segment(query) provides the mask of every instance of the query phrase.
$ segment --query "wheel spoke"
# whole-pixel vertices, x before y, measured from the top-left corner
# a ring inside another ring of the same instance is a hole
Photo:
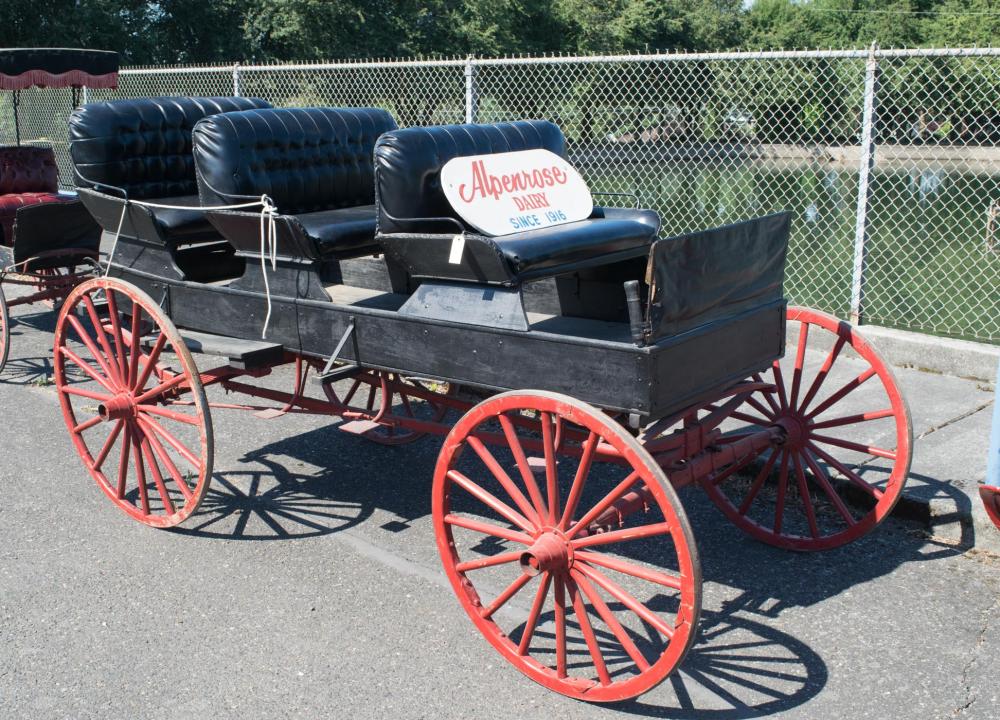
[[[185,459],[195,470],[200,472],[201,467],[201,463],[197,457],[182,443],[175,437],[158,423],[150,419],[139,417],[136,419],[144,431],[148,432],[152,431],[159,435]]]
[[[348,393],[343,401],[343,405],[348,405],[353,398],[360,386],[362,382],[361,378],[356,378],[353,383]]]
[[[147,404],[156,397],[165,393],[185,383],[187,380],[186,375],[180,374],[160,384],[140,395],[133,401],[138,405]]]
[[[780,464],[779,478],[773,528],[775,534],[780,534],[782,526],[789,471],[788,462],[788,453],[782,450],[781,466]]]
[[[523,573],[514,581],[495,599],[493,603],[482,611],[482,617],[488,619],[515,595],[531,580],[533,576],[526,573]]]
[[[541,519],[536,513],[528,500],[486,446],[477,437],[471,436],[466,440],[471,447],[513,500],[523,515],[534,525],[539,526],[543,524]]]
[[[838,427],[872,421],[894,416],[894,412],[892,408],[885,409],[852,415],[824,421],[810,425],[810,430]]]
[[[73,328],[100,368],[110,380],[114,380],[116,376],[107,363],[95,345],[92,337],[86,331],[77,318],[70,314],[66,314],[66,319]]]
[[[772,370],[775,378],[775,384],[778,395],[779,402],[779,406],[783,409],[788,407],[787,399],[783,377],[779,361],[775,360],[772,366]]]
[[[790,405],[794,410],[797,406],[796,404],[800,388],[804,362],[804,356],[808,340],[809,324],[803,320],[800,324],[800,329],[797,350],[790,400]]]
[[[449,514],[443,519],[446,523],[486,535],[492,536],[527,545],[532,544],[532,538],[528,535],[517,531],[492,524],[453,514]]]
[[[179,487],[186,500],[189,501],[193,498],[193,493],[183,476],[169,456],[166,450],[155,435],[151,433],[145,433],[148,439],[152,450],[163,464],[174,481]]]
[[[137,476],[137,482],[139,490],[142,512],[146,515],[150,515],[150,509],[146,476],[142,457],[140,441],[138,436],[141,432],[130,426],[129,431],[131,435],[133,461]]]
[[[798,454],[793,454],[792,459],[797,479],[800,496],[803,504],[810,532],[813,538],[818,538],[820,534],[816,518],[814,506],[809,491],[806,476],[802,467]]]
[[[555,635],[556,645],[556,671],[559,678],[567,678],[566,659],[567,646],[566,639],[565,590],[564,581],[562,575],[556,575],[554,583],[554,613],[556,629]]]
[[[594,534],[572,540],[570,544],[575,550],[580,548],[611,544],[641,539],[658,535],[671,533],[671,526],[667,521],[633,528],[623,528],[616,530]]]
[[[745,516],[766,480],[769,476],[777,459],[778,454],[772,451],[768,459],[763,466],[753,482],[738,510],[739,514]]]
[[[591,432],[584,444],[581,459],[560,521],[558,527],[565,530],[575,512],[587,478],[589,474],[594,454],[600,438],[595,432]]]
[[[112,376],[118,384],[122,384],[123,379],[121,373],[120,360],[112,350],[102,323],[99,318],[95,307],[89,294],[85,294],[82,299],[89,318],[94,328],[94,333],[100,346],[103,351],[109,367],[112,371]]]
[[[778,414],[780,410],[779,406],[774,400],[771,393],[762,392],[761,394],[771,409],[771,413],[764,412],[765,416]],[[760,373],[755,373],[753,376],[754,381],[760,383],[765,383]]]
[[[572,604],[588,649],[601,684],[608,685],[611,681],[605,662],[589,619],[585,604],[575,582],[571,579],[567,579],[567,584]]]
[[[626,630],[617,619],[612,611],[582,573],[577,573],[573,576],[577,586],[590,601],[598,615],[615,636],[619,643],[641,672],[649,668],[650,664],[631,638]]]
[[[518,561],[522,554],[520,551],[512,551],[473,560],[463,562],[456,564],[456,570],[463,573],[472,570],[485,568]]]
[[[125,383],[130,386],[132,376],[127,371],[126,363],[127,357],[123,335],[117,306],[117,302],[112,291],[106,291],[105,295],[108,303],[109,319],[117,353],[118,362],[122,378]]]
[[[845,522],[850,526],[857,524],[857,522],[838,493],[834,489],[826,472],[816,461],[807,448],[803,453],[806,462],[812,471],[818,483]]]
[[[559,513],[559,500],[558,481],[556,469],[555,450],[551,415],[544,411],[540,413],[540,421],[542,430],[548,503],[549,523],[555,525]]]
[[[175,510],[166,488],[162,475],[153,455],[147,438],[145,436],[140,444],[143,456],[145,458],[153,477],[155,486],[163,504],[166,514],[170,515],[174,514]]]
[[[71,432],[75,434],[79,434],[103,422],[105,420],[99,415],[95,415],[95,416],[73,427]]]
[[[112,399],[113,395],[107,395],[98,393],[69,385],[66,385],[59,389],[66,394],[81,397],[99,402],[105,402]]]
[[[847,479],[860,489],[864,491],[877,501],[881,500],[884,494],[882,491],[867,482],[830,454],[824,451],[816,445],[810,442],[807,447],[815,454],[833,467]]]
[[[164,407],[153,405],[145,404],[137,406],[137,410],[142,413],[153,415],[193,426],[198,426],[202,423],[198,417],[174,411]]]
[[[601,553],[582,551],[577,550],[575,554],[576,561],[582,561],[593,565],[597,565],[666,587],[676,590],[681,590],[682,583],[679,577],[633,564]]]
[[[863,384],[877,373],[875,367],[871,367],[846,384],[806,415],[809,420],[815,417],[831,407]]]
[[[143,389],[157,363],[159,357],[167,342],[167,338],[165,334],[161,332],[157,337],[148,355],[142,371],[135,380],[132,389],[137,392]],[[136,368],[130,368],[130,372],[134,377],[136,373],[140,355],[142,355],[140,346],[138,340],[133,343],[133,350],[132,361],[136,366]]]
[[[617,500],[632,486],[640,479],[639,470],[634,470],[610,492],[566,532],[567,538],[572,538],[582,529],[589,526],[591,522],[599,516]]]
[[[811,440],[825,444],[831,445],[891,460],[896,460],[896,453],[886,449],[831,437],[817,434],[811,434]]]
[[[125,421],[119,419],[109,434],[96,458],[93,460],[92,469],[95,471],[99,471],[114,445],[123,428]]]
[[[509,446],[517,464],[530,497],[533,503],[538,517],[543,518],[548,515],[547,507],[529,464],[522,445],[517,435],[513,424],[505,414],[501,413],[498,418]]]
[[[518,654],[524,656],[528,654],[538,619],[542,611],[552,578],[551,573],[545,572],[542,577],[542,581],[539,586],[532,604],[532,606],[518,645]]]
[[[102,377],[94,368],[66,346],[63,346],[59,348],[61,354],[72,362],[87,374],[89,377],[100,385],[111,394],[115,394],[118,390],[110,383],[106,377]]]
[[[833,365],[846,343],[846,339],[841,336],[834,345],[814,379],[813,382],[799,407],[800,412],[805,412],[809,405],[824,383]]]
[[[131,426],[126,422],[124,429],[124,436],[121,449],[118,471],[118,478],[116,492],[117,498],[121,501],[124,497],[126,487],[128,471],[129,456],[131,447]]]
[[[673,636],[674,630],[658,616],[619,585],[605,576],[595,568],[584,564],[574,567],[573,571],[581,573],[598,585],[626,607],[668,639]]]
[[[457,470],[448,470],[448,476],[452,481],[478,500],[513,524],[530,534],[535,532],[535,527],[530,521],[491,493],[475,483]]]

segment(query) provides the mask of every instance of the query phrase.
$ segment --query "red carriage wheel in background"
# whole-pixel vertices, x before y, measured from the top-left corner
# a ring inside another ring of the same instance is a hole
[[[55,337],[55,378],[65,419],[78,454],[102,491],[119,507],[135,519],[157,528],[178,525],[196,510],[207,490],[212,472],[213,435],[208,403],[195,363],[172,322],[146,293],[127,283],[111,278],[99,278],[82,283],[69,295],[59,315]],[[190,402],[174,404],[181,396]]]
[[[789,325],[798,323],[799,339],[783,363],[776,362],[762,380],[775,384],[773,392],[752,394],[733,416],[738,421],[762,427],[781,426],[785,440],[708,477],[702,482],[710,497],[735,524],[759,541],[786,548],[805,551],[830,549],[855,540],[871,530],[889,514],[902,492],[911,461],[912,431],[909,412],[891,370],[874,348],[850,324],[816,310],[793,307],[788,310]],[[818,349],[823,362],[815,370],[808,362],[807,351]],[[738,430],[728,435],[729,440],[743,434]]]
[[[10,318],[8,308],[2,288],[0,286],[0,373],[2,373],[6,364],[8,356],[10,341]]]
[[[432,495],[436,539],[444,567],[460,603],[483,635],[510,663],[533,680],[570,697],[599,703],[633,698],[658,684],[679,665],[692,641],[700,612],[701,575],[693,534],[674,491],[653,459],[620,425],[599,410],[566,396],[545,392],[512,391],[481,402],[460,419],[446,439],[436,466]],[[572,430],[557,445],[554,432],[558,423]]]

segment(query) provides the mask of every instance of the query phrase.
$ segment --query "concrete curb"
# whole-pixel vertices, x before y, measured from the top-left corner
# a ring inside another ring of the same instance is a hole
[[[877,326],[860,326],[860,331],[871,340],[888,362],[894,365],[976,380],[992,384],[996,377],[996,370],[1000,355],[1000,345],[995,345],[927,335]]]

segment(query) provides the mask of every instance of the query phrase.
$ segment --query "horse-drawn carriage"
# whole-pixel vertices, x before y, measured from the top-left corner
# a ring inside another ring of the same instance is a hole
[[[448,201],[441,171],[455,159],[542,150],[564,158],[565,141],[557,126],[541,121],[399,129],[388,112],[371,109],[274,109],[254,100],[174,98],[87,105],[73,115],[70,133],[79,194],[113,247],[105,275],[77,286],[60,311],[55,338],[55,378],[67,426],[84,464],[105,494],[131,517],[154,527],[176,526],[196,511],[212,480],[212,409],[261,408],[222,401],[217,388],[270,401],[270,415],[299,411],[343,418],[340,429],[377,443],[399,445],[430,435],[445,436],[432,481],[432,517],[442,562],[460,603],[487,640],[522,673],[562,694],[593,701],[623,700],[649,690],[677,667],[696,635],[702,577],[695,542],[676,490],[698,483],[731,521],[759,540],[790,549],[819,551],[857,539],[885,518],[900,495],[911,458],[909,413],[889,370],[854,328],[820,312],[787,306],[781,290],[790,216],[782,213],[700,232],[665,237],[653,211],[597,207],[577,221],[489,236],[469,225]],[[262,379],[286,364],[295,371],[291,388],[281,391]],[[787,323],[796,334],[789,359],[783,362]]]
[[[51,145],[22,145],[18,106],[21,91],[31,88],[72,88],[73,107],[77,106],[81,87],[117,88],[118,56],[115,52],[89,50],[33,48],[0,50],[0,89],[12,91],[15,145],[0,147],[0,373],[4,368],[9,354],[11,322],[9,308],[45,301],[58,304],[74,286],[97,271],[100,229],[73,192],[60,191],[56,157]],[[32,291],[7,301],[3,291],[3,284],[31,287]]]

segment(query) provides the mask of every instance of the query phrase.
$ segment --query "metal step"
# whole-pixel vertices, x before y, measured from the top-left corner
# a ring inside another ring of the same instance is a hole
[[[237,369],[250,370],[271,366],[280,363],[284,357],[284,348],[281,344],[241,339],[218,335],[184,330],[180,335],[191,352],[215,356],[226,357],[231,365]]]

